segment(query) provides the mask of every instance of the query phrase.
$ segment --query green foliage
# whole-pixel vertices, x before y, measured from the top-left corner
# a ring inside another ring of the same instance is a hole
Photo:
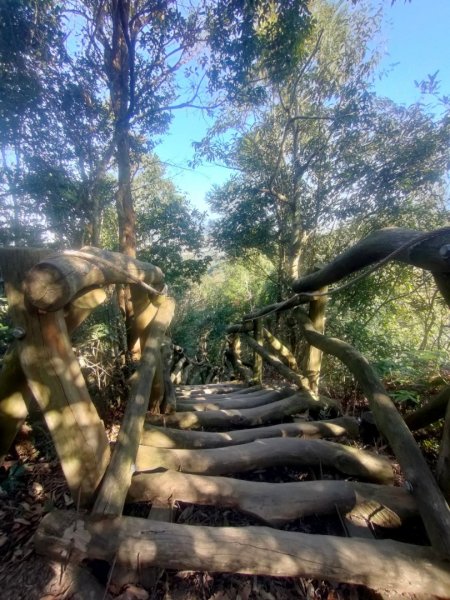
[[[243,315],[258,306],[273,300],[267,287],[268,275],[271,276],[272,265],[263,257],[254,256],[251,264],[245,261],[236,259],[231,261],[218,260],[209,269],[198,284],[191,286],[178,300],[176,313],[171,333],[174,342],[184,347],[188,354],[193,356],[197,348],[198,341],[201,336],[206,336],[210,361],[217,363],[220,359],[220,352],[223,347],[226,327],[232,323],[241,321]]]
[[[135,205],[137,217],[137,236],[140,259],[149,261],[159,266],[165,272],[168,284],[184,287],[191,281],[198,282],[212,259],[205,254],[204,247],[205,243],[203,222],[204,215],[192,208],[187,200],[178,193],[174,185],[164,177],[164,172],[159,162],[154,160],[148,160],[135,183]]]
[[[0,358],[5,353],[9,345],[12,341],[11,327],[8,321],[7,316],[8,307],[6,298],[0,296]]]
[[[222,186],[214,188],[208,195],[208,200],[213,212],[223,216],[212,224],[211,235],[217,248],[233,258],[248,255],[254,252],[261,252],[270,260],[275,261],[278,253],[278,244],[281,232],[273,210],[273,201],[268,195],[259,190],[257,186],[253,186],[242,178],[236,176],[232,178]]]
[[[361,231],[365,222],[367,231],[382,222],[386,224],[403,223],[402,218],[441,193],[450,159],[450,132],[448,116],[437,119],[420,105],[404,108],[374,95],[371,87],[378,52],[371,50],[379,21],[363,8],[354,9],[318,0],[311,4],[315,26],[305,43],[305,54],[291,74],[271,89],[272,101],[261,107],[238,137],[231,137],[227,153],[220,156],[239,172],[222,186],[213,189],[209,196],[210,205],[219,216],[212,227],[215,246],[231,256],[256,250],[263,252],[283,270],[285,279],[296,276],[298,267],[303,274],[323,259],[318,238],[326,236],[332,226],[340,230],[345,223],[352,223]],[[206,152],[214,151],[207,143]]]
[[[390,396],[396,404],[409,404],[416,405],[420,404],[420,400],[419,395],[416,391],[412,390],[403,389],[399,390],[390,392]]]
[[[209,76],[212,90],[225,87],[231,100],[237,102],[261,100],[266,94],[267,81],[281,81],[298,62],[302,54],[304,39],[310,25],[310,17],[306,0],[287,0],[283,2],[275,2],[271,0],[220,0],[210,4],[207,19],[208,43],[211,49]]]
[[[45,89],[41,77],[43,69],[51,67],[54,62],[53,49],[60,46],[62,39],[60,27],[61,10],[51,0],[43,0],[39,2],[32,0],[3,0],[0,5],[0,144],[12,144],[16,142],[18,133],[24,129],[24,118],[36,117],[44,102]]]
[[[8,494],[12,496],[20,492],[26,485],[26,481],[27,473],[25,465],[18,462],[9,469],[7,478],[2,482],[0,487],[3,493]]]

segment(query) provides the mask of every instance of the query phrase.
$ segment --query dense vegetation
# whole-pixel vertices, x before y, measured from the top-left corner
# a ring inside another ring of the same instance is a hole
[[[439,95],[435,78],[420,83],[425,101],[405,108],[375,94],[373,83],[378,74],[380,14],[373,14],[369,2],[335,3],[327,0],[276,2],[203,1],[184,6],[173,1],[72,0],[62,3],[51,0],[6,0],[0,4],[0,192],[1,196],[0,241],[2,245],[46,245],[56,248],[76,248],[88,244],[121,251],[161,266],[178,301],[178,313],[172,329],[173,340],[194,356],[200,338],[211,362],[220,363],[226,326],[254,307],[289,297],[292,278],[308,272],[372,230],[390,225],[430,230],[448,220],[448,179],[450,124],[448,99]],[[408,386],[410,373],[437,376],[449,350],[447,311],[430,276],[396,264],[374,274],[329,301],[327,328],[331,333],[349,340],[375,361],[384,375]],[[169,181],[153,147],[168,130],[174,112],[194,107],[207,112],[215,122],[203,139],[196,142],[193,162],[216,161],[231,168],[229,181],[212,189],[208,199],[215,218],[209,223]],[[273,318],[276,333],[300,356],[302,347],[293,315]],[[103,310],[94,328],[105,345],[116,336],[116,317]],[[335,365],[329,372],[333,386],[343,383]],[[1,332],[3,348],[8,340],[8,323],[3,319]],[[407,398],[418,399],[413,390]]]

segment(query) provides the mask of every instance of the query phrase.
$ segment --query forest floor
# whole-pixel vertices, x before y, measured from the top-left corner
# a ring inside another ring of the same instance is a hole
[[[24,426],[11,454],[0,471],[0,599],[5,600],[90,600],[82,593],[74,591],[70,571],[37,555],[33,547],[33,535],[43,516],[54,508],[75,509],[48,433],[40,422],[32,427]],[[109,585],[110,597],[126,600],[347,600],[393,598],[412,598],[412,596],[375,593],[363,587],[297,578],[281,578],[195,572],[178,572],[156,569],[151,587]],[[197,506],[179,503],[176,507],[176,521],[180,523],[216,526],[233,526],[262,525],[255,519],[233,510]],[[310,533],[320,533],[346,536],[345,530],[338,515],[299,519],[286,525],[285,529]],[[310,469],[302,471],[285,467],[283,468],[258,470],[237,476],[248,479],[281,482],[311,479],[319,476]],[[427,543],[420,523],[415,523],[406,531],[395,532],[396,539],[410,542]],[[143,503],[128,508],[128,514],[147,516],[150,506]],[[91,564],[95,576],[105,585],[108,574]],[[117,432],[120,413],[108,427],[112,438]],[[338,477],[337,473],[327,472],[319,475],[328,478]],[[385,537],[385,532],[376,531],[374,536]]]

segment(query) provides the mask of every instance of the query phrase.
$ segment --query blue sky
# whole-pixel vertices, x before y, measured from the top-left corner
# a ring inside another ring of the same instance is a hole
[[[398,0],[391,8],[391,0],[373,0],[373,6],[383,5],[385,13],[383,36],[386,54],[380,66],[381,70],[387,72],[375,85],[377,93],[389,97],[398,103],[410,104],[420,99],[420,95],[414,84],[414,80],[420,81],[439,70],[438,78],[441,82],[440,92],[450,95],[450,0],[412,0],[411,3]],[[206,164],[194,170],[189,168],[188,162],[192,157],[192,142],[201,138],[207,127],[207,123],[198,110],[181,111],[175,116],[170,131],[156,150],[162,160],[175,166],[167,166],[167,173],[181,192],[185,193],[195,207],[201,210],[207,210],[205,196],[212,185],[223,183],[230,175],[230,171],[224,168]]]

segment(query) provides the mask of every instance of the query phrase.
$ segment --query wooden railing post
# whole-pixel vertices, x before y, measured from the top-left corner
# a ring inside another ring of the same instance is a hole
[[[436,477],[439,485],[448,502],[450,499],[450,400],[447,405],[447,406],[439,454],[436,469]]]
[[[232,334],[230,337],[230,353],[234,370],[241,376],[246,383],[250,382],[252,375],[250,369],[244,366],[241,359],[241,343],[239,334]]]
[[[261,355],[254,351],[253,356],[253,383],[257,385],[262,383],[263,375],[263,359]],[[262,324],[261,320],[257,319],[253,321],[253,333],[255,341],[261,346],[263,346],[264,340]]]
[[[323,352],[319,349],[309,344],[308,344],[305,355],[305,373],[308,379],[312,393],[318,394],[322,359]],[[323,334],[325,330],[326,311],[327,295],[315,297],[309,304],[309,317],[316,331]],[[327,286],[320,290],[321,293],[327,291]]]
[[[62,308],[49,312],[34,307],[25,300],[23,283],[27,272],[43,256],[34,250],[13,248],[0,250],[1,269],[6,283],[6,289],[11,317],[15,326],[21,334],[17,342],[17,354],[30,391],[41,409],[50,432],[68,484],[74,500],[83,505],[89,504],[104,473],[110,457],[109,445],[103,424],[90,397],[78,362],[73,352]],[[17,381],[18,393],[22,389]]]
[[[263,333],[264,337],[272,349],[276,352],[278,356],[289,368],[295,372],[298,372],[298,366],[295,357],[289,349],[267,329],[263,327]]]
[[[173,298],[163,296],[158,299],[157,313],[146,330],[146,340],[142,353],[141,362],[132,377],[130,394],[116,444],[107,470],[98,493],[94,507],[94,512],[105,514],[121,514],[132,476],[132,470],[135,460],[149,403],[151,389],[160,356],[160,348],[164,338],[166,330],[170,324],[173,317],[175,305]]]
[[[160,407],[160,410],[162,414],[170,413],[176,411],[176,398],[174,385],[172,381],[170,372],[172,360],[172,342],[169,337],[165,337],[161,345],[161,357],[163,373],[164,393],[163,401]]]

